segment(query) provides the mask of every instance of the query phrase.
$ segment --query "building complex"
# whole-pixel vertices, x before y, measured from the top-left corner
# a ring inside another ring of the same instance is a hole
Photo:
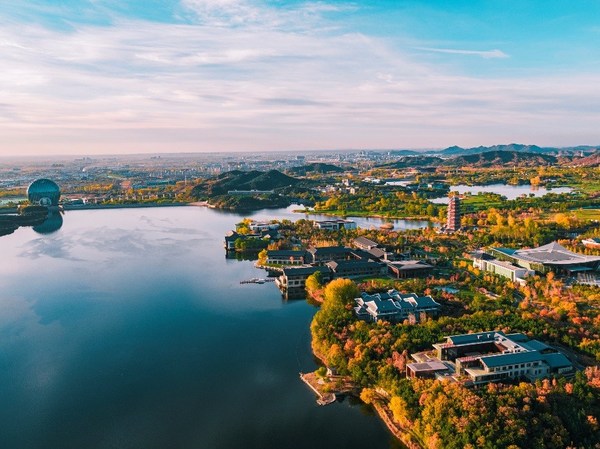
[[[412,356],[416,363],[407,364],[407,377],[425,377],[456,380],[469,385],[479,385],[491,382],[517,380],[521,379],[530,381],[553,376],[569,376],[575,372],[574,366],[566,356],[554,348],[540,341],[531,339],[522,333],[505,334],[501,331],[488,331],[476,333],[448,336],[445,342],[434,344],[435,355],[428,353],[417,353]]]

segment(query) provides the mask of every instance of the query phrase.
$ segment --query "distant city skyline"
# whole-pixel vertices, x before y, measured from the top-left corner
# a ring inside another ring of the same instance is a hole
[[[180,0],[63,0],[16,0],[0,5],[0,81],[0,156],[69,154],[76,155],[190,152],[426,148],[520,143],[562,147],[600,144],[600,47],[596,44],[600,38],[600,3],[590,0],[576,2],[527,0],[512,2],[497,0],[418,1]]]

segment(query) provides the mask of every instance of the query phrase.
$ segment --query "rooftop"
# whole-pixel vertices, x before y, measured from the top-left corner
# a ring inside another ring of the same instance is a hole
[[[362,236],[361,236],[354,239],[355,244],[362,246],[371,247],[376,247],[380,245],[378,243],[367,238]]]
[[[567,265],[581,263],[596,262],[600,261],[600,256],[588,256],[570,251],[555,241],[537,248],[516,250],[511,250],[504,248],[496,248],[497,250],[517,259],[543,264],[560,265]]]

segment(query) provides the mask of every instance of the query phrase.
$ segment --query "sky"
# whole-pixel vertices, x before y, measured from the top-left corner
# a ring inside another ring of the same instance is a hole
[[[444,148],[455,144],[466,147],[516,142],[546,146],[600,145],[600,3],[596,0],[438,0],[420,1],[390,0],[365,1],[235,0],[13,0],[0,3],[0,155],[94,154],[345,149]]]

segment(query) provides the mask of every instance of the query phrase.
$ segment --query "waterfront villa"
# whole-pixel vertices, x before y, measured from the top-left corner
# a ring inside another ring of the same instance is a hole
[[[380,320],[384,320],[392,322],[401,322],[408,320],[415,322],[419,321],[425,316],[436,316],[439,312],[441,306],[430,296],[419,296],[414,293],[406,294],[402,294],[395,290],[390,290],[387,292],[381,293],[377,293],[370,295],[363,292],[359,298],[355,298],[356,305],[354,309],[356,315],[360,320],[376,322]]]
[[[506,334],[501,331],[487,331],[477,333],[448,336],[444,343],[433,344],[438,357],[433,357],[427,353],[417,353],[412,356],[417,362],[407,365],[406,377],[423,377],[448,378],[458,381],[464,381],[466,385],[480,385],[492,382],[525,379],[532,382],[538,379],[557,375],[569,376],[574,374],[575,368],[566,356],[554,348],[540,341],[531,339],[521,333]]]
[[[251,231],[256,232],[265,232],[271,231],[278,230],[280,226],[279,223],[261,222],[255,221],[251,221],[248,226]]]
[[[267,264],[272,265],[303,265],[305,261],[306,252],[302,250],[267,250]]]
[[[283,268],[282,273],[283,274],[276,279],[276,284],[283,292],[287,292],[291,289],[298,290],[304,290],[306,283],[306,279],[311,275],[317,272],[321,272],[322,281],[329,281],[333,277],[329,267],[323,266],[303,266],[301,267],[289,267]]]
[[[314,221],[314,226],[319,229],[325,230],[338,231],[343,229],[350,230],[356,229],[357,227],[355,222],[350,220],[338,219],[331,219],[333,220],[328,220]]]

